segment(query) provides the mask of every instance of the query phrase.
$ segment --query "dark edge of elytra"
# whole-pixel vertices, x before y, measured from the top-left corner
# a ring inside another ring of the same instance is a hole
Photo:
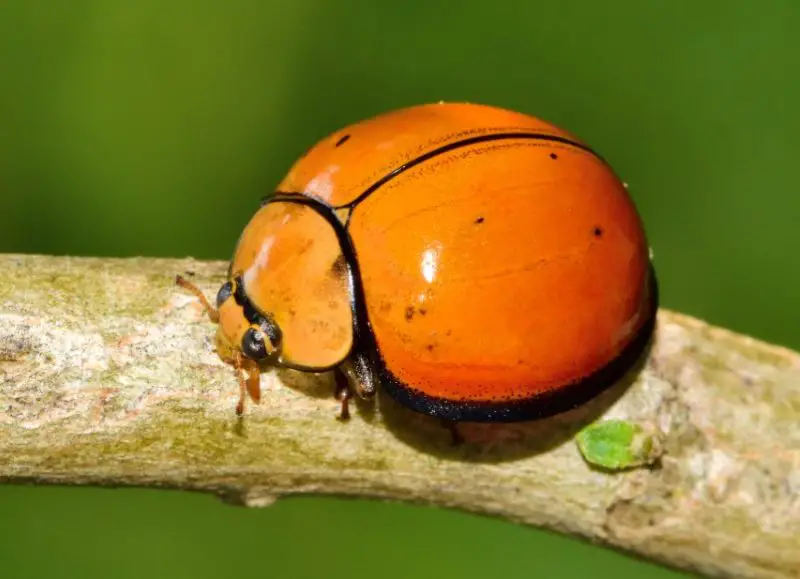
[[[476,402],[449,400],[428,395],[403,383],[389,370],[378,352],[377,371],[380,382],[389,395],[399,403],[415,411],[453,422],[515,422],[547,418],[583,405],[618,382],[637,362],[646,349],[655,331],[659,304],[658,285],[654,269],[650,263],[649,272],[649,283],[650,299],[648,317],[637,334],[618,356],[596,372],[576,382],[533,397],[518,401]]]
[[[379,351],[369,320],[356,251],[348,230],[349,221],[344,225],[335,213],[336,209],[353,208],[382,186],[402,173],[434,157],[462,147],[495,140],[528,139],[563,143],[588,152],[604,163],[603,158],[587,146],[560,136],[535,133],[498,133],[465,139],[439,147],[410,160],[381,178],[350,202],[339,206],[332,206],[320,198],[306,193],[278,191],[263,198],[261,205],[273,202],[286,202],[308,206],[325,219],[333,228],[348,266],[348,276],[351,288],[350,304],[354,322],[353,345],[347,355],[340,361],[328,367],[307,367],[285,363],[277,365],[297,370],[317,373],[331,370],[348,358],[359,356],[366,360],[389,395],[399,403],[417,412],[452,421],[493,422],[511,422],[543,418],[566,411],[581,405],[618,381],[636,362],[646,347],[654,331],[658,306],[658,291],[654,268],[650,267],[651,312],[648,319],[637,335],[618,357],[597,372],[578,382],[532,398],[514,402],[468,402],[432,397],[403,383],[388,369]]]

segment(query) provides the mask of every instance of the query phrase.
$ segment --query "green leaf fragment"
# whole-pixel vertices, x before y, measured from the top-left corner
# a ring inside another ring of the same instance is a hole
[[[585,460],[592,465],[613,470],[621,470],[651,464],[660,456],[662,451],[659,437],[653,432],[645,429],[639,424],[623,420],[605,420],[588,426],[578,433],[576,440],[579,449]]]

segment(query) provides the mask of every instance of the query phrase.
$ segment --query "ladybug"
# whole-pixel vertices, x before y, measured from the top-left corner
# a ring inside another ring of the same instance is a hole
[[[217,353],[239,372],[240,392],[237,414],[242,414],[246,391],[255,402],[259,401],[259,370],[268,365],[316,373],[335,371],[341,418],[348,418],[348,401],[353,392],[368,400],[381,388],[404,407],[450,422],[513,422],[548,417],[585,403],[621,378],[642,355],[654,331],[658,306],[657,285],[642,221],[621,180],[594,150],[564,130],[532,116],[480,104],[440,103],[415,106],[385,113],[337,131],[317,143],[293,165],[274,193],[265,197],[238,240],[226,279],[212,307],[197,288],[179,276],[178,283],[198,295],[217,327]]]

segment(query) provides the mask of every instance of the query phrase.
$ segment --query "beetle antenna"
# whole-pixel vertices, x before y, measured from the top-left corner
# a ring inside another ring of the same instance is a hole
[[[211,321],[218,324],[219,318],[219,312],[214,308],[211,305],[201,290],[194,284],[188,281],[180,275],[176,275],[175,283],[195,295],[201,303],[208,315]]]

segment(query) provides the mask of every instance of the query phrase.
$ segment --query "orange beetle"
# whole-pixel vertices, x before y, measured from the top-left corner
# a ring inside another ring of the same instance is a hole
[[[185,279],[178,282],[199,296],[218,327],[217,351],[240,372],[241,395],[237,410],[241,414],[246,391],[258,401],[260,363],[313,372],[336,371],[342,418],[347,416],[347,401],[353,391],[368,399],[380,386],[407,408],[450,421],[510,422],[550,416],[582,404],[618,380],[642,354],[654,330],[658,302],[657,285],[641,220],[621,181],[593,150],[566,132],[535,117],[484,105],[441,103],[404,108],[349,126],[323,139],[296,162],[274,193],[266,198],[241,235],[215,309]]]

